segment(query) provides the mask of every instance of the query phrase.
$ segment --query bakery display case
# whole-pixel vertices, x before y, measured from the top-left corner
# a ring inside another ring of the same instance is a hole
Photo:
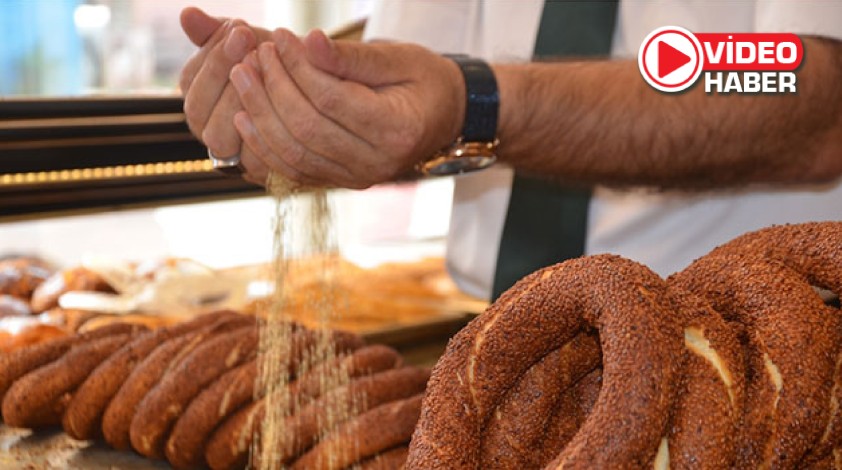
[[[38,216],[48,212],[88,209],[102,209],[117,206],[162,203],[178,200],[260,194],[260,189],[241,180],[228,178],[213,171],[207,160],[205,150],[190,133],[184,121],[181,98],[173,96],[152,98],[5,99],[0,102],[0,216],[7,220],[12,217]]]

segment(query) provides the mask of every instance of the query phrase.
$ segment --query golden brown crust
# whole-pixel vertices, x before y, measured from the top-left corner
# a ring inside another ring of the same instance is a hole
[[[65,432],[73,438],[83,440],[95,438],[101,431],[101,420],[102,414],[113,396],[128,376],[135,364],[143,358],[167,337],[167,333],[162,330],[149,332],[127,344],[101,363],[88,377],[79,388],[78,392],[70,401],[62,419],[62,425]]]
[[[842,402],[842,352],[837,356],[832,389],[828,400],[829,404],[830,418],[819,441],[805,459],[805,466],[809,466],[813,463],[821,460],[835,462],[834,451],[842,460],[842,455],[836,447],[842,445],[842,409],[840,409]],[[842,461],[841,459],[838,466],[842,467]],[[838,315],[838,312],[829,312],[829,313]]]
[[[420,414],[423,395],[419,394],[413,397],[386,403],[370,410],[344,424],[329,434],[316,445],[292,464],[290,468],[299,470],[306,469],[327,470],[337,468],[347,468],[355,463],[391,448],[409,441]]]
[[[54,361],[66,353],[74,343],[74,337],[63,337],[54,340],[19,349],[7,354],[0,355],[0,402],[4,399],[9,387],[22,376],[44,365]]]
[[[11,295],[4,294],[0,294],[0,318],[11,316],[28,316],[32,314],[32,312],[28,301]]]
[[[406,462],[408,451],[408,446],[404,445],[390,449],[363,461],[359,465],[359,470],[400,470]]]
[[[254,384],[257,378],[257,362],[253,361],[226,373],[197,396],[178,419],[169,437],[165,450],[168,461],[176,468],[190,468],[200,465],[204,460],[204,446],[213,431],[225,418],[252,401],[254,394]],[[302,401],[319,394],[323,384],[324,370],[341,367],[352,378],[392,368],[399,364],[400,358],[396,351],[385,346],[375,345],[360,348],[352,353],[313,367],[290,385],[290,391]],[[300,357],[295,357],[291,362],[295,370],[291,372],[296,375]],[[357,347],[356,343],[348,342],[349,347]],[[304,348],[292,348],[303,353]],[[340,348],[344,349],[346,345],[340,344]]]
[[[278,448],[278,458],[283,462],[289,462],[312,446],[321,431],[322,424],[327,422],[326,413],[337,408],[336,403],[347,403],[350,399],[356,404],[355,411],[360,413],[382,404],[412,396],[422,391],[429,376],[428,370],[415,367],[401,367],[354,379],[348,385],[332,390],[305,406],[295,415],[285,420],[284,424],[292,441],[287,448]],[[263,415],[263,401],[259,401],[235,414],[219,427],[210,438],[205,450],[206,461],[213,470],[238,468],[245,465],[251,444]]]
[[[340,367],[347,372],[350,379],[376,373],[398,367],[401,363],[400,356],[391,348],[379,345],[373,345],[360,348],[351,355],[333,360],[327,363],[317,365],[299,376],[289,385],[289,394],[296,397],[296,401],[303,407],[312,400],[330,391],[325,389],[323,372],[325,368]],[[247,464],[248,451],[252,444],[253,432],[251,431],[253,423],[259,423],[264,417],[264,402],[260,400],[241,409],[224,420],[208,438],[204,453],[208,465],[215,469],[240,468]]]
[[[62,420],[63,429],[72,437],[83,440],[94,438],[101,433],[102,415],[114,396],[137,364],[149,355],[155,348],[168,339],[179,336],[203,327],[222,318],[234,318],[235,312],[223,311],[200,316],[190,321],[148,332],[127,344],[97,367],[87,378],[69,403]]]
[[[380,345],[368,345],[355,350],[352,354],[339,357],[335,359],[315,366],[295,379],[290,385],[290,394],[297,397],[300,403],[304,404],[308,400],[319,396],[328,390],[323,390],[325,374],[333,370],[342,370],[351,379],[364,376],[399,367],[402,365],[402,359],[398,352],[388,346]]]
[[[122,324],[115,324],[83,334],[62,337],[19,349],[6,354],[0,354],[0,402],[4,399],[7,392],[14,382],[26,374],[42,366],[58,359],[75,345],[80,345],[93,340],[117,334],[133,334],[144,330],[146,328]]]
[[[200,333],[193,333],[171,339],[158,346],[150,355],[134,368],[108,405],[103,415],[102,424],[102,430],[103,436],[108,444],[118,450],[129,450],[131,446],[129,435],[131,420],[135,414],[137,405],[145,397],[148,392],[161,378],[169,365],[182,350],[200,337]]]
[[[145,359],[136,366],[111,400],[104,412],[102,422],[103,436],[108,444],[119,450],[127,450],[131,448],[129,433],[130,425],[139,403],[169,369],[205,340],[219,334],[254,323],[253,317],[238,315],[226,315],[222,314],[216,321],[199,329],[171,339],[164,342],[153,350]],[[201,323],[207,321],[196,319]]]
[[[96,318],[102,313],[61,308],[57,307],[41,313],[50,319],[50,321],[61,325],[70,332],[76,332],[85,333],[79,329],[90,320]],[[116,321],[118,324],[123,322]],[[96,328],[92,328],[91,331]]]
[[[674,406],[668,438],[669,464],[675,468],[703,468],[710,469],[733,468],[740,442],[734,438],[740,431],[745,398],[744,367],[744,351],[732,327],[723,320],[704,300],[684,290],[671,285],[671,291],[674,309],[682,320],[685,343],[684,374],[680,385],[675,388],[678,396]]]
[[[761,259],[744,252],[727,252],[721,249],[700,259],[671,280],[707,299],[715,309],[727,318],[733,318],[746,326],[749,335],[748,348],[748,366],[750,370],[741,443],[745,450],[739,454],[737,465],[742,468],[761,466],[793,468],[820,438],[829,420],[828,404],[838,350],[838,322],[811,287],[796,271],[777,261]]]
[[[252,445],[256,423],[260,422],[255,417],[264,415],[263,401],[257,401],[241,409],[229,417],[218,426],[208,439],[204,451],[205,461],[212,470],[225,470],[242,468],[248,464],[249,450]]]
[[[37,322],[26,326],[12,335],[4,331],[0,333],[0,356],[25,348],[69,336],[69,333],[64,329],[54,325]],[[4,374],[0,371],[0,375]]]
[[[57,306],[59,297],[66,292],[75,291],[89,291],[114,292],[113,288],[105,282],[103,278],[96,273],[83,267],[75,268],[55,273],[48,278],[33,291],[31,299],[31,304],[33,312],[42,312]]]
[[[809,284],[829,290],[842,296],[842,251],[839,244],[842,239],[842,221],[830,221],[775,226],[766,228],[745,234],[715,249],[707,256],[714,257],[724,254],[740,254],[757,258],[776,261],[784,264],[804,278]]]
[[[53,273],[53,269],[44,261],[37,258],[29,257],[16,257],[18,258],[4,259],[0,261],[0,294],[6,294],[21,299],[29,300],[34,290],[48,278]]]
[[[173,424],[194,397],[205,387],[229,369],[233,368],[254,357],[258,343],[258,331],[256,327],[248,326],[209,339],[197,347],[176,366],[169,370],[138,405],[130,426],[130,438],[134,449],[143,455],[155,458],[163,458],[166,438]]]
[[[566,344],[545,356],[529,369],[506,394],[482,430],[481,468],[537,468],[549,462],[542,457],[538,443],[543,440],[555,410],[562,406],[568,408],[578,406],[571,395],[566,391],[593,369],[600,365],[601,355],[598,337],[583,331]],[[576,421],[569,419],[574,415],[569,411],[564,411],[565,423],[572,424]]]
[[[187,469],[200,466],[203,462],[204,445],[210,434],[222,420],[252,400],[258,369],[256,360],[253,360],[227,372],[193,399],[185,411],[177,420],[167,440],[165,448],[166,458],[175,469]]]
[[[24,376],[15,382],[4,397],[2,405],[4,420],[8,425],[15,427],[37,428],[59,424],[66,404],[62,397],[72,394],[94,368],[130,339],[131,335],[115,335],[91,341],[73,349],[59,359]]]
[[[672,384],[679,379],[682,353],[681,328],[671,313],[665,282],[645,267],[619,257],[603,255],[569,261],[534,273],[520,281],[484,313],[454,337],[433,371],[420,420],[411,444],[406,468],[478,468],[480,463],[481,431],[505,393],[532,364],[569,341],[586,327],[598,328],[603,355],[603,383],[599,398],[583,426],[558,458],[566,467],[591,468],[612,465],[644,466],[651,460],[667,427],[672,395]],[[627,416],[618,414],[614,409],[632,407],[638,412]]]

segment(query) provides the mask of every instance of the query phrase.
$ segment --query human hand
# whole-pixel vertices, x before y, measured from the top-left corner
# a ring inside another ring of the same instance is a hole
[[[228,81],[228,75],[232,67],[244,59],[249,52],[254,50],[259,40],[267,40],[271,32],[250,26],[241,20],[233,19],[219,19],[209,16],[198,8],[188,7],[183,10],[180,18],[182,27],[190,40],[200,48],[188,61],[181,72],[180,85],[184,98],[184,109],[188,125],[195,136],[199,139],[218,156],[225,157],[237,154],[241,151],[241,140],[232,125],[234,113],[242,109],[236,93]]]
[[[377,43],[368,44],[330,40],[320,31],[314,31],[302,39],[281,28],[273,33],[274,42],[258,45],[259,69],[248,63],[235,64],[230,75],[245,110],[235,113],[234,124],[245,144],[265,166],[301,184],[363,188],[393,179],[455,140],[461,131],[465,104],[465,88],[459,67],[450,60],[417,45]],[[244,156],[242,161],[248,166],[250,157]]]

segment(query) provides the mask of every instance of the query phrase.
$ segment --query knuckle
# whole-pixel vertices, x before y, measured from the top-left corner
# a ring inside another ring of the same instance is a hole
[[[314,98],[314,104],[317,109],[327,114],[336,110],[338,107],[341,101],[339,94],[335,91],[331,89],[324,89]]]
[[[285,162],[289,165],[293,167],[300,167],[304,163],[307,156],[307,150],[303,146],[299,145],[292,145],[287,148],[282,154]]]
[[[316,118],[311,116],[295,119],[289,129],[292,136],[300,142],[312,142],[316,136],[318,129],[318,122]]]

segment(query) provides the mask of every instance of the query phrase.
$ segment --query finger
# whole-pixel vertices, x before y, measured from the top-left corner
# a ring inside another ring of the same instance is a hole
[[[268,175],[269,177],[270,170],[260,159],[256,157],[248,146],[244,146],[240,158],[241,164],[244,168],[245,172],[242,176],[243,179],[251,183],[262,186],[266,186]]]
[[[218,28],[223,25],[224,20],[212,17],[208,15],[200,9],[195,7],[187,7],[182,10],[180,16],[180,21],[182,28],[190,40],[193,44],[200,47],[204,45],[205,43]]]
[[[201,134],[201,141],[216,155],[224,158],[239,153],[242,142],[233,124],[235,114],[242,109],[237,92],[230,83],[225,88]]]
[[[226,37],[232,26],[231,21],[225,21],[221,26],[215,30],[212,34],[196,52],[190,57],[185,65],[182,69],[179,80],[179,86],[183,94],[187,94],[197,74],[204,64],[208,54],[213,48],[217,44]]]
[[[364,136],[375,126],[371,124],[381,118],[384,112],[378,106],[380,102],[376,92],[367,86],[350,80],[345,80],[317,68],[310,62],[304,45],[299,38],[287,30],[278,29],[273,34],[282,66],[292,78],[295,84],[319,112],[327,116],[341,126],[358,136]]]
[[[387,149],[395,158],[377,163],[391,165],[380,172],[396,174],[407,169],[418,158],[428,155],[450,142],[457,136],[462,123],[456,120],[458,109],[447,108],[463,101],[462,89],[455,85],[461,78],[461,73],[453,62],[417,45],[366,44],[343,41],[331,41],[319,30],[312,31],[301,43],[307,60],[295,60],[297,44],[288,31],[278,30],[274,38],[285,46],[280,54],[284,66],[304,93],[312,99],[317,109],[357,135],[362,136],[374,148]],[[318,67],[330,70],[338,76],[333,76]],[[361,87],[357,80],[374,88]],[[362,92],[360,88],[367,89],[368,93]]]
[[[384,52],[389,45],[348,41],[334,41],[330,39],[320,30],[313,30],[304,39],[308,60],[316,67],[323,71],[340,78],[359,82],[371,87],[377,87],[401,82],[407,79],[410,71],[416,67],[412,54],[389,54]],[[280,33],[281,40],[288,39],[291,33],[282,29]],[[276,42],[280,36],[276,34]]]
[[[292,137],[313,154],[325,156],[327,163],[331,163],[344,170],[344,174],[356,181],[354,187],[370,177],[372,164],[371,156],[376,154],[375,149],[360,137],[319,112],[301,91],[280,61],[272,44],[265,43],[258,47],[258,54],[268,96],[285,129]],[[304,159],[299,162],[287,162],[303,171],[312,174],[321,171],[316,165],[324,163],[318,160]],[[295,48],[298,61],[306,63],[298,41],[296,45],[291,45],[290,49]],[[351,182],[343,179],[346,185]],[[344,98],[334,94],[337,99]]]
[[[259,134],[247,112],[241,111],[234,116],[234,125],[244,143],[244,145],[254,157],[258,158],[266,168],[272,171],[278,172],[287,178],[303,185],[317,185],[317,180],[308,176],[289,166],[281,159],[274,156],[272,151]]]
[[[273,155],[282,160],[290,167],[319,181],[332,182],[346,181],[350,183],[354,179],[347,169],[317,154],[310,151],[293,137],[279,118],[267,94],[261,79],[256,70],[247,64],[238,64],[232,71],[231,77],[244,108],[248,113],[255,127]]]
[[[211,149],[215,155],[226,156],[240,153],[242,141],[234,125],[234,115],[243,109],[233,85],[228,83],[225,88],[222,96],[214,109],[206,127],[203,132],[201,138],[205,145]],[[260,66],[255,51],[251,51],[242,61],[256,68]]]
[[[247,53],[255,47],[256,39],[253,32],[239,20],[235,20],[234,26],[224,41],[217,43],[209,52],[195,78],[195,87],[191,85],[185,97],[184,108],[188,123],[195,135],[201,136],[213,110],[221,96],[228,82],[228,75],[233,66],[243,60]]]

